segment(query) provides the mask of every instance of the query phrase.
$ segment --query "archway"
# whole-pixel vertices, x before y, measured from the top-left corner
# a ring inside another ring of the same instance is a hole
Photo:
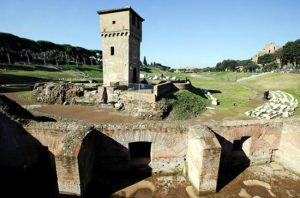
[[[151,160],[151,142],[147,142],[142,141],[138,142],[132,142],[127,145],[129,145],[129,149],[130,165],[133,167],[147,167],[149,164]]]
[[[137,70],[134,66],[133,70],[132,83],[138,83],[137,74]]]

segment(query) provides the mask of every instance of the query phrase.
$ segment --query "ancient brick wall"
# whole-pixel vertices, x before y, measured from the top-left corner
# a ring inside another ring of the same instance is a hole
[[[95,125],[96,131],[93,137],[85,140],[90,134],[89,127],[83,123],[67,122],[48,122],[44,123],[32,122],[24,127],[32,136],[36,138],[44,145],[48,146],[51,151],[55,154],[55,162],[57,170],[58,183],[60,191],[76,194],[82,194],[86,188],[92,176],[93,162],[96,158],[100,159],[104,158],[113,161],[119,158],[128,159],[129,142],[151,142],[151,161],[150,165],[154,172],[175,173],[180,173],[185,170],[190,180],[199,193],[203,194],[215,192],[218,179],[218,169],[220,164],[220,156],[224,158],[221,163],[244,163],[242,153],[249,161],[248,165],[260,163],[267,163],[271,161],[277,161],[290,170],[296,173],[300,172],[299,164],[300,162],[300,130],[300,119],[288,120],[263,121],[259,120],[241,121],[232,121],[209,123],[209,128],[202,126],[190,126],[171,123],[160,123],[100,125]]]
[[[219,140],[222,146],[222,152],[229,155],[228,163],[233,163],[232,160],[237,160],[236,163],[241,160],[239,151],[242,151],[250,161],[250,164],[256,164],[269,162],[272,160],[273,152],[278,149],[281,137],[282,121],[274,121],[270,122],[266,121],[254,120],[256,121],[229,121],[220,123],[210,128],[220,137]],[[236,159],[234,155],[237,155]]]
[[[292,120],[294,119],[285,121],[284,120],[280,144],[278,149],[275,153],[275,161],[277,161],[281,164],[286,168],[300,175],[300,120]]]

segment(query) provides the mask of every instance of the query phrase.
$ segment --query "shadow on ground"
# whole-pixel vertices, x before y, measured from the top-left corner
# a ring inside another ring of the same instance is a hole
[[[232,143],[223,137],[218,134],[214,132],[221,146],[221,156],[219,168],[219,172],[217,184],[217,191],[219,191],[233,180],[239,175],[246,169],[250,166],[250,161],[242,149],[242,144],[250,137],[244,137],[240,140],[236,140]]]
[[[14,101],[5,96],[0,94],[0,112],[1,112],[13,120],[15,120],[19,122],[20,123],[27,123],[31,120],[37,121],[40,122],[56,122],[56,120],[55,119],[43,116],[36,116],[31,113]]]
[[[131,160],[130,157],[129,150],[125,147],[111,138],[100,132],[94,129],[84,139],[80,150],[78,159],[79,163],[80,179],[82,184],[83,184],[90,180],[87,185],[82,187],[86,189],[85,197],[107,197],[113,193],[136,183],[150,176],[151,176],[151,169],[148,165],[150,161],[150,153],[149,144],[141,142],[140,146],[137,148],[133,148],[134,152],[138,152],[138,158],[133,159],[133,154],[131,151]],[[86,163],[87,159],[93,157],[94,157],[94,161],[93,165]],[[132,163],[137,161],[139,163]],[[136,159],[142,159],[139,161]],[[86,171],[90,169],[91,171]]]
[[[58,196],[58,189],[54,155],[44,146],[21,126],[0,112],[0,169],[1,195],[5,195],[8,197],[41,197],[52,198]]]

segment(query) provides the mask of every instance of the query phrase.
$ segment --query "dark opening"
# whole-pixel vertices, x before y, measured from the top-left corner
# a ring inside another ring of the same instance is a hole
[[[115,52],[113,45],[110,50],[111,50],[111,56],[114,56]]]
[[[233,149],[233,151],[237,151],[242,150],[242,145],[241,140],[234,140],[233,145],[232,151]]]
[[[269,50],[269,53],[271,53],[271,50]]]
[[[221,146],[221,155],[219,169],[217,185],[217,191],[221,190],[221,189],[229,183],[247,168],[250,164],[250,160],[245,153],[242,148],[243,143],[249,138],[249,136],[245,136],[243,137],[239,140],[234,140],[233,143],[232,143],[221,136],[217,133],[214,132],[215,135],[219,142]]]
[[[137,78],[137,69],[135,68],[133,68],[133,74],[132,83],[137,83],[138,79]]]
[[[139,167],[144,167],[148,165],[150,163],[151,159],[151,154],[150,156],[151,150],[151,142],[131,142],[133,143],[129,143],[129,147],[130,163],[132,166]]]
[[[134,166],[130,160],[130,156],[129,149],[108,136],[93,128],[83,140],[79,153],[78,162],[79,166],[80,180],[81,187],[87,187],[83,197],[87,198],[94,197],[113,197],[111,194],[134,184],[145,179],[151,175],[152,171],[151,167],[147,166]],[[130,144],[131,152],[132,150],[131,157],[133,157],[133,161],[142,157],[144,157],[150,161],[150,150],[149,146],[143,146],[143,143],[138,142],[136,146],[135,143]]]
[[[112,21],[112,24],[116,24],[116,21]]]
[[[245,136],[243,137],[239,140],[234,140],[232,148],[232,151],[242,151],[242,146],[245,141],[249,138],[249,136]]]

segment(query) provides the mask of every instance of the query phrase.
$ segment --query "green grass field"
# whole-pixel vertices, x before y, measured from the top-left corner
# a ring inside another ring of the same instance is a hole
[[[195,74],[175,73],[160,71],[156,68],[147,67],[142,73],[152,76],[162,73],[166,76],[175,76],[183,79],[187,78],[190,79],[193,85],[198,88],[202,88],[219,91],[222,93],[214,93],[214,96],[220,100],[220,105],[215,107],[215,117],[234,117],[240,119],[250,119],[243,114],[245,112],[254,108],[264,103],[261,99],[265,90],[280,90],[285,91],[291,94],[300,101],[300,74],[278,73],[273,73],[247,80],[241,81],[240,83],[236,82],[238,79],[255,75],[255,73],[233,72],[204,72]],[[295,116],[300,116],[300,108],[297,108],[295,112]],[[151,72],[144,72],[149,71]]]
[[[158,75],[162,73],[166,76],[175,76],[183,79],[188,78],[192,83],[194,87],[211,90],[215,97],[219,99],[221,105],[217,106],[214,106],[214,116],[220,118],[229,117],[233,117],[237,119],[250,119],[243,114],[245,112],[265,103],[261,100],[264,90],[280,90],[285,91],[291,94],[300,101],[300,74],[280,73],[273,73],[237,82],[238,79],[254,75],[254,73],[232,72],[206,72],[194,74],[178,73],[168,72],[159,70],[159,68],[143,67],[140,72],[151,76]],[[34,71],[14,70],[0,71],[0,83],[10,84],[5,87],[10,91],[26,91],[29,89],[21,89],[25,82],[35,82],[49,80],[57,80],[61,79],[70,80],[82,79],[82,72],[88,75],[90,77],[84,79],[102,79],[102,69],[92,66],[60,66],[61,71],[42,71],[40,70]],[[28,98],[28,93],[24,92],[20,97],[25,100]],[[295,116],[300,116],[300,108],[296,108]],[[180,109],[178,111],[180,115],[184,117]],[[195,112],[203,112],[201,110]]]

